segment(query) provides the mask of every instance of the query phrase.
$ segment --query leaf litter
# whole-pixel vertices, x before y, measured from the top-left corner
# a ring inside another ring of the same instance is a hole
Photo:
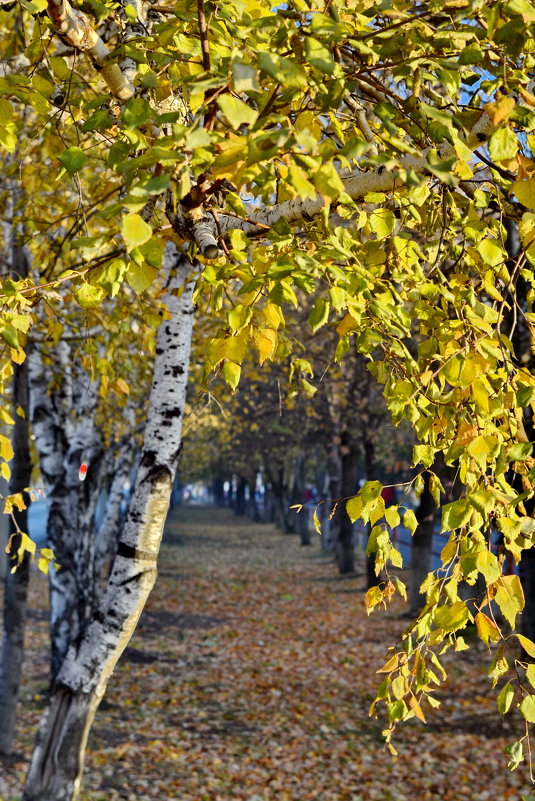
[[[509,773],[504,747],[523,733],[518,713],[500,718],[487,672],[489,656],[482,644],[447,658],[448,679],[437,694],[442,706],[437,710],[425,709],[427,725],[414,720],[398,728],[394,741],[399,756],[393,758],[385,748],[381,732],[387,723],[368,717],[388,645],[395,643],[406,624],[401,598],[386,611],[365,615],[364,576],[338,577],[331,557],[321,552],[317,538],[311,548],[300,547],[297,537],[281,534],[272,526],[237,517],[228,509],[178,507],[168,519],[160,560],[158,580],[133,638],[114,673],[90,734],[81,801],[168,801],[442,801],[506,801],[530,792],[527,767]],[[45,701],[49,655],[45,579],[37,573],[32,578],[24,673],[15,754],[0,762],[0,799],[19,799],[38,721]]]

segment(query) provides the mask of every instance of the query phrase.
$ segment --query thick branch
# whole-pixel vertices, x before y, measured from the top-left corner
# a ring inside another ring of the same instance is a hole
[[[215,230],[214,222],[207,215],[201,205],[185,212],[179,203],[175,208],[173,196],[169,190],[166,199],[166,215],[174,231],[183,238],[193,240],[203,256],[208,259],[216,259],[219,255],[219,247],[214,234]]]
[[[247,234],[255,236],[265,232],[265,226],[272,226],[283,217],[290,222],[319,215],[325,204],[325,198],[319,194],[314,198],[305,200],[297,198],[277,204],[263,211],[251,213],[247,221],[220,212],[218,217],[222,233],[232,229],[241,229]],[[388,192],[404,185],[404,178],[396,176],[384,166],[380,166],[373,171],[355,173],[342,177],[345,192],[354,200],[361,198],[370,192]],[[465,143],[472,151],[490,136],[495,126],[487,114],[483,113],[472,129]],[[420,174],[430,173],[430,165],[426,157],[433,148],[426,148],[420,156],[406,155],[399,160],[400,169],[413,171]],[[457,156],[452,145],[445,143],[439,149],[439,156],[443,161]]]
[[[130,82],[126,79],[118,65],[110,61],[110,52],[90,23],[86,15],[74,9],[67,0],[48,0],[48,12],[51,20],[65,41],[74,48],[88,53],[113,95],[123,102],[131,98],[134,94],[134,89]]]

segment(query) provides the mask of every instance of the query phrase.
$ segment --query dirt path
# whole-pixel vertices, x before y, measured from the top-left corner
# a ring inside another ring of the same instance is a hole
[[[229,510],[188,507],[174,511],[168,524],[157,585],[131,644],[115,673],[91,734],[83,801],[153,800],[210,801],[437,801],[518,799],[527,788],[525,771],[507,773],[503,746],[514,737],[500,722],[485,671],[486,653],[471,651],[453,671],[450,683],[441,694],[447,722],[435,714],[427,727],[415,722],[401,728],[396,744],[400,756],[395,760],[384,750],[381,732],[385,722],[366,716],[387,646],[393,643],[403,627],[398,609],[367,618],[363,606],[363,578],[339,579],[331,560],[320,553],[317,540],[311,548],[301,548],[295,537],[281,535],[271,527],[236,518]],[[30,675],[23,690],[26,703],[18,757],[5,767],[12,793],[21,777],[38,713],[46,654],[46,640],[37,609],[33,614],[37,629],[30,648]],[[44,594],[34,587],[33,602]]]

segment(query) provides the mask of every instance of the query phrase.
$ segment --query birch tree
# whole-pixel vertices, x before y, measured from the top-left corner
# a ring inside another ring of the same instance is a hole
[[[443,556],[445,574],[425,579],[426,604],[402,646],[389,657],[374,710],[387,712],[389,743],[397,721],[413,716],[424,719],[425,702],[436,705],[437,650],[465,647],[461,631],[474,619],[481,639],[495,649],[491,680],[506,678],[519,692],[497,696],[500,712],[512,708],[528,722],[535,720],[532,670],[509,646],[518,639],[525,652],[535,658],[535,643],[514,631],[524,601],[518,576],[502,576],[502,562],[491,549],[491,532],[497,528],[516,561],[531,546],[535,524],[523,504],[533,493],[532,445],[528,436],[535,386],[529,353],[519,352],[513,330],[519,318],[532,333],[535,189],[532,132],[535,127],[532,40],[535,11],[528,0],[426,3],[294,0],[283,7],[265,0],[228,0],[215,4],[182,0],[178,4],[100,3],[88,13],[65,0],[35,0],[0,12],[4,46],[0,87],[0,143],[9,153],[22,146],[16,174],[31,198],[27,235],[39,276],[2,284],[2,335],[7,365],[23,357],[28,325],[43,325],[33,308],[84,308],[89,322],[108,298],[124,315],[154,314],[169,240],[202,261],[193,299],[202,315],[217,315],[220,329],[206,347],[206,372],[219,371],[234,388],[245,356],[254,354],[260,364],[284,358],[299,376],[299,348],[283,332],[303,293],[312,301],[311,331],[330,325],[338,334],[335,360],[357,349],[384,390],[385,402],[396,425],[405,419],[415,428],[414,487],[423,491],[426,471],[432,496],[442,504],[442,484],[431,468],[438,456],[458,473],[459,497],[442,508],[442,528],[451,534]],[[31,766],[24,798],[67,799],[77,794],[86,734],[96,703],[147,595],[179,442],[188,335],[172,317],[159,328],[151,409],[136,491],[103,604],[61,666]],[[372,522],[371,540],[379,571],[400,560],[388,533],[400,518],[412,531],[417,523],[408,508],[383,508],[380,483],[372,479],[345,506],[350,518]],[[405,588],[388,576],[365,597],[370,610]],[[481,573],[487,588],[470,609],[457,593],[461,580],[474,584]],[[511,261],[505,245],[505,219],[519,223],[520,255]],[[511,748],[511,768],[522,759],[528,729]],[[492,616],[491,600],[498,604],[510,628],[500,628]],[[177,378],[172,384],[158,377],[161,368]],[[168,391],[172,414],[159,406]],[[519,280],[526,281],[526,293],[516,294]],[[97,380],[107,375],[95,359]],[[149,507],[155,530],[146,524]]]

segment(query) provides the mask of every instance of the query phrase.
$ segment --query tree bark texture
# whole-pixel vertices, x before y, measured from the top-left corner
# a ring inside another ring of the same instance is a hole
[[[47,537],[60,567],[49,571],[50,594],[51,667],[52,677],[57,674],[70,644],[79,634],[96,605],[94,568],[95,546],[94,517],[99,493],[103,455],[101,436],[95,425],[95,412],[97,400],[97,388],[93,385],[87,386],[85,373],[83,378],[72,375],[69,345],[59,342],[54,355],[58,358],[62,379],[51,391],[49,384],[50,369],[43,354],[36,345],[28,358],[30,393],[30,412],[41,468],[50,504],[47,527]],[[79,469],[83,461],[88,467],[85,481],[80,482]],[[74,420],[72,410],[79,412]]]
[[[15,729],[16,711],[24,653],[24,637],[27,597],[30,573],[30,556],[26,552],[21,563],[14,572],[9,572],[12,564],[8,563],[4,596],[3,633],[0,669],[0,753],[7,754],[11,753]],[[24,410],[28,411],[28,386],[27,363],[14,366],[13,389],[14,424],[12,435],[14,454],[11,464],[10,494],[23,493],[30,485],[32,467],[29,444],[29,422],[27,416],[23,418],[15,412],[18,405]],[[10,520],[11,553],[15,555],[20,543],[20,537],[16,530],[28,533],[28,518],[27,509],[21,510],[14,509],[14,520]],[[17,563],[11,558],[10,563]],[[25,492],[27,504],[29,499]]]
[[[25,553],[21,563],[15,572],[10,572],[15,562],[12,556],[7,562],[4,593],[3,632],[0,670],[0,753],[11,754],[15,728],[16,712],[24,654],[24,638],[27,597],[30,573],[30,554]],[[10,464],[11,474],[9,485],[9,494],[23,493],[27,505],[31,501],[25,491],[30,486],[32,466],[30,453],[29,420],[28,364],[25,360],[21,365],[14,364],[12,405],[13,411],[12,443],[14,454]],[[28,255],[19,238],[21,226],[17,224],[11,228],[11,258],[14,278],[19,279],[28,275],[30,266]],[[9,523],[8,534],[13,537],[11,544],[11,554],[15,554],[20,544],[20,537],[16,531],[28,532],[28,518],[27,509],[21,510],[15,509]],[[19,406],[23,411],[24,417],[17,412]]]
[[[156,564],[165,520],[179,456],[193,320],[192,284],[186,284],[181,295],[176,293],[184,284],[191,269],[189,260],[179,257],[175,259],[176,273],[170,283],[167,298],[169,318],[163,321],[158,332],[154,370],[147,421],[140,462],[127,516],[106,590],[101,605],[79,637],[70,647],[52,688],[47,709],[42,719],[23,794],[23,801],[74,801],[79,791],[87,737],[98,705],[104,695],[110,675],[131,637],[156,578]]]

